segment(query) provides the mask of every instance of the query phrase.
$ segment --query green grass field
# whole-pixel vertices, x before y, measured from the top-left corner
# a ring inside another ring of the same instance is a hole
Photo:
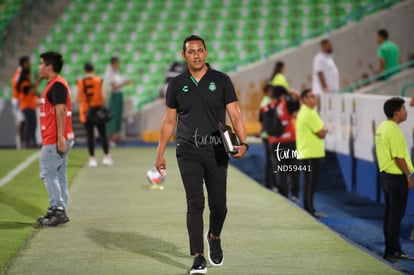
[[[47,193],[39,175],[39,162],[36,160],[6,185],[0,188],[0,263],[0,270],[4,270],[10,260],[22,246],[29,236],[35,232],[36,218],[44,214],[48,206]],[[30,156],[40,150],[24,150],[4,149],[0,151],[1,162],[0,171],[0,178],[3,178],[9,171],[13,169]],[[87,156],[83,150],[75,149],[70,154],[70,159],[68,171],[69,182],[73,180],[73,178],[82,166]]]
[[[144,174],[152,166],[155,154],[155,147],[117,148],[111,152],[116,164],[112,167],[99,167],[95,169],[80,167],[86,158],[86,149],[74,149],[70,158],[70,172],[73,178],[67,211],[71,219],[70,223],[54,228],[33,229],[32,225],[36,215],[42,214],[47,204],[46,193],[38,178],[36,167],[30,167],[17,179],[1,189],[0,208],[1,239],[3,244],[3,231],[25,231],[27,235],[19,241],[13,236],[4,239],[13,239],[14,245],[9,244],[10,255],[2,258],[3,265],[21,247],[17,257],[13,257],[6,274],[186,274],[192,262],[188,249],[188,240],[185,222],[185,197],[173,150],[169,147],[166,154],[167,164],[167,177],[164,190],[151,190]],[[228,204],[229,211],[222,235],[222,243],[225,256],[223,267],[208,267],[208,274],[399,274],[379,259],[365,253],[344,240],[322,224],[282,197],[264,189],[236,169],[229,167]],[[13,186],[27,181],[32,191]],[[8,208],[9,201],[13,201],[15,206],[9,208],[7,216],[3,216],[3,210]],[[205,228],[207,231],[208,211],[205,211]],[[24,243],[30,232],[34,232],[28,242]]]

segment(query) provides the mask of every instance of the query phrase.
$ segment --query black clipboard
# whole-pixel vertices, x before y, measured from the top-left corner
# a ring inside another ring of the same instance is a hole
[[[232,128],[228,125],[224,124],[221,122],[219,122],[218,127],[226,152],[231,154],[235,154],[239,151],[234,147],[240,145],[240,143],[237,136],[232,130]]]

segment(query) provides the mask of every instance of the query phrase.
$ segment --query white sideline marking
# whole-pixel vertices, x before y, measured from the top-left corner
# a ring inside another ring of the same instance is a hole
[[[30,156],[23,162],[18,166],[9,172],[7,175],[0,179],[0,187],[4,186],[5,185],[10,181],[17,175],[26,168],[35,160],[39,157],[40,153],[40,151],[39,151]]]

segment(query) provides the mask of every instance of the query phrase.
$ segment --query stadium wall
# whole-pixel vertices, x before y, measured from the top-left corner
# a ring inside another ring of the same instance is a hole
[[[385,81],[381,81],[372,83],[364,87],[362,87],[357,91],[360,93],[372,94],[383,95],[400,95],[403,88],[405,84],[410,83],[414,81],[414,69],[409,69],[403,71],[397,75],[395,75]],[[405,92],[405,96],[414,96],[414,87],[408,87]]]
[[[375,131],[381,122],[386,119],[383,109],[383,104],[391,96],[387,95],[377,95],[355,94],[329,94],[322,97],[322,107],[320,111],[321,116],[324,121],[328,131],[325,141],[326,150],[336,153],[337,158],[346,190],[378,202],[384,202],[380,185],[378,179],[378,170],[375,155],[374,139],[375,135]],[[405,98],[408,115],[407,121],[400,124],[406,140],[408,149],[413,160],[414,147],[413,136],[414,114],[414,108],[408,107],[410,98]],[[407,213],[414,214],[414,195],[411,191],[407,208]]]
[[[289,49],[275,55],[264,61],[255,63],[242,68],[231,75],[241,102],[241,106],[246,122],[253,123],[257,120],[257,110],[263,93],[262,88],[266,80],[268,80],[275,64],[279,60],[283,60],[287,66],[285,74],[291,87],[300,90],[311,86],[312,59],[319,49],[319,43],[324,38],[331,39],[334,49],[334,57],[340,73],[340,81],[341,87],[345,87],[362,79],[363,74],[373,75],[372,69],[379,67],[376,55],[377,48],[376,37],[377,30],[384,28],[388,30],[391,40],[400,46],[402,63],[408,61],[410,54],[414,53],[414,41],[411,28],[414,24],[414,1],[404,1],[387,9],[366,17],[359,22],[351,22],[345,27],[319,38],[303,42],[300,46]]]
[[[312,58],[319,49],[319,42],[324,38],[330,38],[334,47],[334,57],[340,72],[340,81],[341,87],[345,87],[362,79],[363,74],[372,75],[373,68],[378,68],[376,36],[377,29],[386,28],[390,35],[390,39],[400,46],[402,62],[406,62],[414,51],[414,41],[411,37],[411,27],[414,23],[414,1],[405,1],[394,6],[390,9],[381,11],[358,22],[351,22],[348,26],[329,35],[305,42],[298,47],[289,49],[273,56],[265,61],[252,64],[231,75],[241,102],[241,107],[247,123],[254,123],[257,119],[258,106],[262,96],[262,87],[272,72],[274,64],[279,60],[283,60],[286,65],[286,75],[291,87],[300,90],[311,86]],[[321,115],[330,131],[326,138],[326,147],[329,152],[335,153],[339,164],[346,190],[373,200],[383,202],[382,191],[378,181],[377,165],[375,161],[374,146],[374,130],[385,117],[382,110],[383,102],[392,95],[399,95],[403,84],[412,81],[413,71],[408,71],[399,74],[386,82],[375,83],[368,87],[363,88],[365,93],[378,94],[382,95],[346,94],[332,94],[323,97],[321,107]],[[408,120],[400,125],[406,138],[408,148],[413,151],[412,127],[414,120],[414,109],[408,107]],[[414,214],[414,196],[410,191],[407,213]]]
[[[11,100],[0,99],[0,121],[1,125],[0,138],[0,148],[5,147],[16,147],[16,141],[17,123],[15,118],[14,109],[13,105]]]

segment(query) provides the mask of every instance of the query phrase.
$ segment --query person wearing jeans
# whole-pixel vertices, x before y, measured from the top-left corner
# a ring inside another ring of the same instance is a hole
[[[40,161],[40,176],[46,187],[49,199],[49,208],[45,216],[38,218],[38,222],[44,226],[55,226],[65,223],[69,221],[65,211],[68,199],[67,168],[68,153],[74,142],[74,133],[72,127],[71,95],[69,86],[65,79],[59,75],[63,65],[63,58],[58,52],[45,52],[40,55],[39,75],[48,81],[40,100],[40,125],[42,140],[42,145]]]
[[[60,208],[65,209],[67,204],[68,198],[68,184],[66,171],[67,169],[68,158],[68,154],[70,149],[74,144],[74,140],[67,140],[66,145],[67,149],[65,153],[62,154],[57,151],[56,145],[46,145],[42,146],[41,150],[40,159],[40,176],[42,180],[45,184],[48,192],[49,198],[49,205],[54,206],[52,207],[58,209]]]

